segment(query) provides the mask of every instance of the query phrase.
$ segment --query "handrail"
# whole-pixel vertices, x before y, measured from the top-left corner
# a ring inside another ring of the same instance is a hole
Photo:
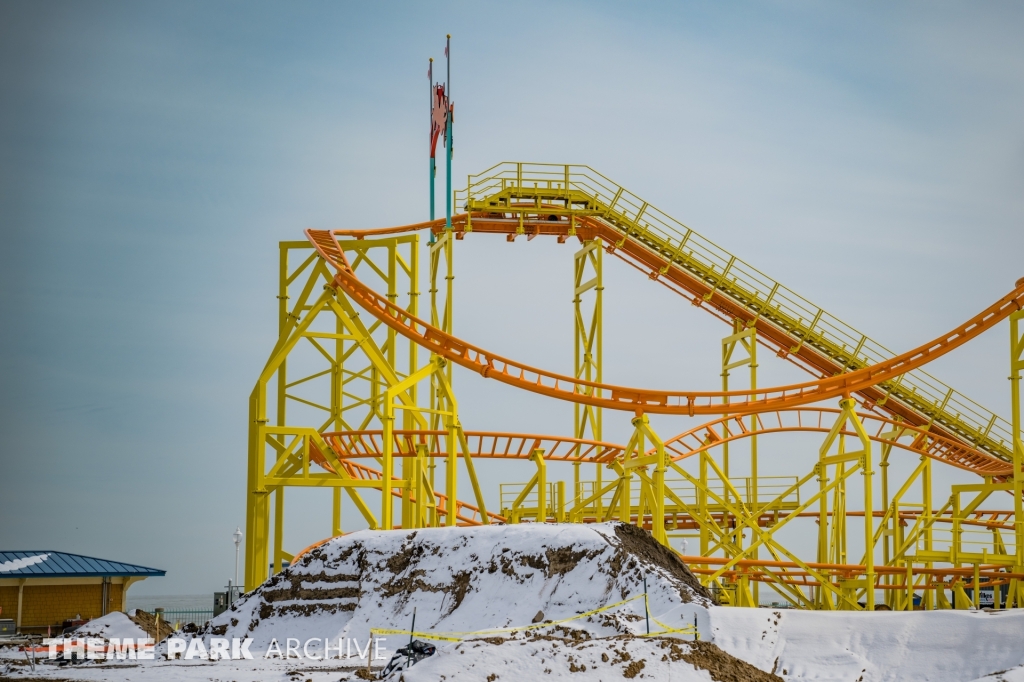
[[[456,191],[456,204],[470,211],[522,211],[515,203],[562,202],[566,212],[590,216],[613,227],[619,234],[636,241],[710,287],[715,295],[728,297],[757,319],[759,324],[768,323],[786,334],[792,345],[780,351],[784,353],[809,347],[829,359],[834,373],[864,368],[893,357],[894,353],[653,206],[588,166],[504,162],[470,178],[466,189]],[[1011,426],[1005,420],[919,368],[902,375],[899,381],[882,387],[881,400],[896,398],[928,421],[934,421],[963,439],[1004,459],[1011,458]]]

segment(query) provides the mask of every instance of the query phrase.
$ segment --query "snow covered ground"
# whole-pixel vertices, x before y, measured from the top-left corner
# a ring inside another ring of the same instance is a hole
[[[1024,665],[1024,610],[988,612],[950,611],[918,612],[828,612],[760,609],[716,608],[711,609],[711,640],[727,652],[765,670],[775,669],[785,680],[856,681],[937,681],[964,682]],[[1024,674],[1019,671],[1005,679],[1024,681]]]
[[[416,610],[416,631],[438,635],[489,631],[460,641],[435,641],[439,652],[401,674],[405,682],[563,679],[590,682],[637,679],[742,681],[777,680],[866,682],[875,681],[1024,682],[1024,613],[919,612],[832,613],[713,607],[685,565],[642,531],[623,524],[582,525],[526,525],[352,533],[319,547],[242,599],[198,632],[181,634],[208,651],[217,641],[250,638],[253,660],[166,660],[167,644],[158,646],[156,660],[93,661],[62,667],[39,663],[33,673],[23,652],[11,649],[0,651],[0,679],[133,680],[200,682],[218,680],[334,681],[364,678],[372,628],[383,650],[372,664],[377,671],[408,637],[378,629],[408,630]],[[105,638],[139,636],[136,625],[119,613],[83,626],[91,634]],[[647,638],[643,594],[646,578],[654,637]],[[276,646],[310,656],[287,659],[264,656]],[[702,641],[694,643],[690,634],[671,631],[696,622]],[[308,658],[322,655],[324,639],[331,641],[330,660]],[[590,615],[578,616],[626,600],[632,601]]]

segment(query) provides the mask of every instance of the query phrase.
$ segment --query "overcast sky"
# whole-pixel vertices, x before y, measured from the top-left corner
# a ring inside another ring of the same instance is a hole
[[[164,568],[169,574],[132,588],[139,594],[204,593],[225,584],[233,569],[232,530],[244,522],[247,397],[275,341],[277,241],[300,239],[302,228],[362,228],[426,219],[427,57],[441,60],[445,33],[452,32],[457,182],[504,159],[588,164],[897,352],[944,332],[1007,292],[1024,272],[1024,11],[1017,3],[550,3],[46,3],[5,1],[0,13],[0,549],[68,551]],[[458,244],[455,330],[474,343],[549,369],[572,372],[571,245],[471,237]],[[717,389],[720,323],[609,258],[606,287],[606,380],[678,389]],[[572,408],[460,372],[456,379],[466,428],[570,433]],[[930,367],[932,373],[1008,418],[1006,324]],[[330,515],[323,499],[297,499],[289,512],[286,545],[292,552],[329,533]],[[789,366],[765,355],[761,386],[803,378]],[[606,438],[624,439],[629,415],[606,415]],[[689,423],[662,419],[656,425],[666,437]],[[496,498],[498,473],[484,473],[486,494]],[[532,472],[520,468],[501,480],[526,481]],[[783,472],[782,454],[763,467]],[[346,527],[359,525],[346,507]]]

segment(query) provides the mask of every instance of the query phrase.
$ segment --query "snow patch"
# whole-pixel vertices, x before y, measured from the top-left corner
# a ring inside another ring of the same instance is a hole
[[[901,612],[834,612],[713,607],[710,611],[712,640],[725,651],[764,670],[776,669],[786,680],[901,682],[963,681],[971,680],[1024,665],[1024,610],[986,612],[949,610]]]
[[[0,573],[9,572],[22,569],[45,561],[50,555],[45,553],[43,554],[35,555],[7,561],[0,563]]]
[[[121,612],[113,612],[88,622],[75,629],[70,637],[85,637],[100,638],[107,640],[114,638],[122,639],[129,638],[135,640],[150,636],[125,614]]]

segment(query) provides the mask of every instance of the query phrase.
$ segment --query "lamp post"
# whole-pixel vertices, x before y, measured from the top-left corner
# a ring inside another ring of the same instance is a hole
[[[238,588],[238,566],[240,545],[243,535],[239,527],[236,526],[236,530],[232,535],[236,551],[235,560],[234,583],[236,591]],[[228,596],[233,601],[234,599],[234,594]]]

